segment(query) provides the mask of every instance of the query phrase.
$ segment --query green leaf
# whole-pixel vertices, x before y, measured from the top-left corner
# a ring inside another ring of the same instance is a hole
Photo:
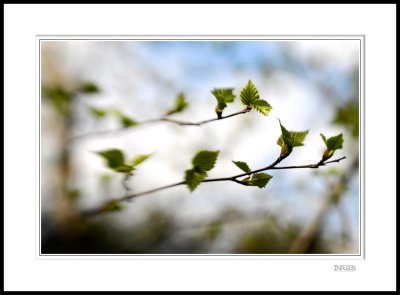
[[[175,102],[175,106],[166,113],[166,115],[170,115],[176,113],[182,112],[184,110],[188,107],[188,102],[187,102],[183,93],[179,93],[177,97]]]
[[[107,110],[99,108],[94,107],[90,107],[89,109],[92,114],[97,118],[99,119],[104,118],[107,114]]]
[[[124,166],[124,154],[118,149],[108,149],[110,150],[106,150],[98,152],[96,153],[98,154],[105,159],[106,159],[108,167],[112,169],[116,169],[118,167]]]
[[[79,92],[85,93],[86,94],[95,93],[99,92],[99,89],[97,85],[91,82],[85,82],[87,83],[83,83],[79,88]]]
[[[207,171],[211,170],[215,165],[217,158],[219,154],[219,151],[212,151],[204,150],[197,153],[192,160],[193,168],[185,171],[185,181],[190,191],[193,191],[207,176]]]
[[[281,130],[281,134],[282,133],[277,142],[278,145],[283,146],[283,142],[284,143],[288,146],[290,146],[291,142],[291,136],[289,131],[282,125],[280,119],[279,121]]]
[[[304,141],[309,131],[310,130],[303,131],[297,132],[299,131],[288,131],[281,123],[279,119],[282,134],[278,139],[277,144],[281,146],[283,148],[285,143],[286,149],[287,147],[289,151],[290,150],[294,147],[304,146],[303,140]]]
[[[308,134],[309,130],[305,130],[307,131],[295,132],[290,132],[292,137],[293,143],[293,147],[305,146],[304,145],[304,143],[303,143],[305,139]]]
[[[207,174],[206,172],[200,172],[193,169],[191,169],[185,171],[185,180],[186,184],[191,192],[193,192],[202,181],[206,178]]]
[[[327,145],[327,141],[325,135],[321,133],[320,134],[320,135],[322,138],[325,144],[326,145]]]
[[[268,183],[273,176],[270,175],[266,173],[255,173],[254,175],[253,173],[251,180],[249,181],[249,185],[251,185],[256,186],[260,188],[264,188]]]
[[[215,165],[217,158],[219,154],[219,151],[209,151],[205,150],[197,153],[193,159],[192,162],[194,168],[198,168],[199,171],[203,171],[206,172],[212,169]]]
[[[144,154],[142,155],[137,156],[132,160],[131,165],[133,167],[134,167],[140,164],[146,160],[153,155],[151,154]]]
[[[246,162],[238,161],[232,161],[235,165],[243,171],[247,173],[251,172],[251,170],[247,163]]]
[[[320,134],[328,150],[334,151],[338,149],[342,149],[343,147],[343,141],[344,143],[343,134],[341,133],[337,135],[329,138],[327,140],[326,137],[322,134]]]
[[[256,100],[251,106],[256,110],[262,114],[266,116],[268,115],[272,108],[268,102],[264,100],[260,99],[258,100]]]
[[[119,117],[120,121],[121,124],[126,128],[133,127],[139,124],[136,121],[120,112],[121,111],[115,110],[116,115]]]
[[[257,100],[260,98],[258,91],[254,85],[253,84],[251,80],[249,80],[247,84],[241,91],[240,96],[242,104],[246,105],[247,106],[252,106],[255,102]]]

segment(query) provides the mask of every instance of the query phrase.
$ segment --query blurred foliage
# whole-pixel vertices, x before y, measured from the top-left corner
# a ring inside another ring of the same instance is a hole
[[[98,108],[94,107],[90,107],[89,109],[92,115],[97,118],[100,119],[104,118],[107,114],[109,112],[105,109]]]
[[[243,254],[277,254],[288,253],[291,244],[299,232],[300,229],[298,225],[292,224],[287,224],[283,225],[278,223],[275,218],[267,218],[259,225],[243,234],[235,248],[235,252]]]
[[[351,132],[352,136],[358,138],[359,134],[359,106],[358,101],[350,101],[345,105],[337,109],[333,122],[333,123],[341,125],[348,127]]]
[[[71,189],[69,190],[68,190],[67,194],[69,198],[73,200],[77,200],[81,195],[81,193],[79,189]]]
[[[50,102],[51,105],[63,116],[70,116],[73,109],[72,105],[73,101],[79,93],[86,94],[92,94],[96,93],[100,91],[98,86],[92,82],[82,83],[76,90],[69,90],[65,87],[60,85],[53,84],[49,85],[42,85],[42,94],[44,99]],[[96,115],[100,115],[98,111]]]
[[[118,110],[114,110],[114,112],[117,116],[119,119],[120,123],[124,128],[128,128],[133,127],[139,124],[132,118],[124,114]]]
[[[92,82],[85,82],[87,83],[83,83],[79,88],[79,92],[87,94],[91,93],[95,93],[99,92],[99,89],[97,85]]]
[[[71,111],[71,102],[73,95],[73,94],[68,91],[64,88],[58,85],[54,85],[50,86],[47,86],[43,87],[43,90],[44,98],[48,99],[58,112],[62,115],[68,115]]]
[[[183,93],[179,93],[176,99],[174,107],[172,108],[168,111],[166,113],[167,116],[170,115],[177,113],[183,112],[188,106],[188,102],[187,102]]]
[[[43,229],[42,254],[58,253],[129,254],[186,254],[215,253],[213,249],[220,238],[225,238],[228,231],[233,242],[224,253],[241,254],[283,254],[288,253],[289,248],[302,228],[298,223],[282,221],[274,215],[263,213],[259,213],[254,216],[247,216],[237,208],[223,209],[216,218],[205,221],[201,224],[183,224],[179,222],[170,214],[159,208],[150,208],[142,220],[138,221],[131,225],[117,226],[112,216],[105,216],[101,218],[90,220],[81,220],[71,224],[68,230],[57,228],[46,228],[50,223],[43,223]],[[307,253],[331,253],[330,241],[318,235],[312,243]],[[110,201],[109,206],[119,205]],[[116,206],[115,210],[120,210]]]

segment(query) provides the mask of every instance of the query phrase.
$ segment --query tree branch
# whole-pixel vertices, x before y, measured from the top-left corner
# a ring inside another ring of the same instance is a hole
[[[138,125],[142,125],[160,122],[167,122],[179,125],[180,126],[200,126],[211,122],[225,119],[250,112],[252,109],[246,109],[228,115],[196,122],[183,121],[179,120],[171,119],[167,117],[163,117],[159,118],[146,120],[144,121],[138,122]],[[72,137],[67,141],[73,141],[90,137],[111,134],[115,134],[121,132],[127,131],[134,127],[122,127],[117,129],[98,131],[84,134]]]
[[[244,182],[237,179],[244,176],[248,176],[260,172],[270,170],[297,169],[301,168],[306,169],[308,168],[315,169],[330,163],[339,162],[347,157],[342,157],[334,160],[322,162],[321,161],[316,164],[312,164],[296,166],[287,166],[275,167],[288,156],[283,157],[279,157],[271,164],[265,167],[245,173],[240,174],[229,177],[217,178],[212,178],[203,180],[202,182],[209,182],[232,181],[238,183],[242,185],[249,185]],[[110,211],[109,210],[107,205],[111,203],[127,201],[140,196],[146,195],[162,190],[177,186],[186,184],[185,180],[172,184],[163,186],[149,190],[133,194],[128,195],[115,199],[104,204],[97,208],[86,210],[82,212],[83,216],[87,217]]]

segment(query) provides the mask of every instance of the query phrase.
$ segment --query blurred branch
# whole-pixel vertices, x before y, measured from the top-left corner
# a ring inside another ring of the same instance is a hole
[[[180,126],[200,126],[211,122],[225,119],[250,112],[252,110],[247,108],[243,110],[238,112],[237,112],[224,116],[219,117],[205,120],[197,122],[193,122],[177,120],[168,118],[169,117],[164,117],[137,122],[137,125],[142,125],[160,122],[166,122],[176,124]],[[130,130],[131,128],[122,127],[122,128],[92,132],[72,137],[67,141],[73,141],[90,137],[98,136],[102,135],[113,134]]]
[[[330,193],[321,206],[319,210],[309,224],[305,226],[298,236],[294,241],[289,249],[289,253],[293,254],[297,254],[306,253],[310,247],[312,243],[316,238],[321,228],[323,222],[329,210],[333,205],[337,204],[344,192],[349,183],[354,172],[358,167],[358,159],[353,161],[350,169],[340,177],[339,181],[335,184],[334,184]],[[329,162],[334,162],[334,160]]]
[[[244,185],[249,185],[244,182],[237,179],[241,177],[247,176],[263,171],[271,170],[296,169],[302,168],[303,169],[315,169],[330,163],[339,162],[347,157],[338,158],[334,160],[322,162],[321,161],[315,164],[302,165],[298,166],[286,166],[276,167],[281,161],[287,157],[287,156],[282,157],[280,156],[271,164],[265,167],[245,173],[240,174],[229,177],[217,178],[212,178],[201,181],[202,183],[208,182],[231,181]],[[105,203],[97,208],[86,210],[82,212],[82,215],[87,217],[110,211],[110,208],[114,208],[115,204],[120,202],[127,201],[140,196],[146,195],[162,190],[186,184],[185,180],[176,183],[137,193],[118,198],[111,201]]]
[[[207,123],[220,120],[225,119],[242,114],[244,114],[249,112],[252,110],[247,108],[243,110],[229,115],[218,117],[217,118],[209,119],[197,122],[190,122],[175,120],[167,118],[163,118],[157,120],[159,121],[163,121],[177,124],[181,126],[200,126]]]

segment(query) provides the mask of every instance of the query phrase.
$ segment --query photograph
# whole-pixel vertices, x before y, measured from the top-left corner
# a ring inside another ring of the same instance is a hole
[[[363,230],[363,154],[364,138],[361,118],[363,110],[363,40],[361,36],[267,37],[105,37],[91,36],[81,37],[38,36],[39,148],[40,187],[38,200],[39,256],[66,255],[94,256],[121,255],[135,256],[146,255],[263,256],[362,256]]]

